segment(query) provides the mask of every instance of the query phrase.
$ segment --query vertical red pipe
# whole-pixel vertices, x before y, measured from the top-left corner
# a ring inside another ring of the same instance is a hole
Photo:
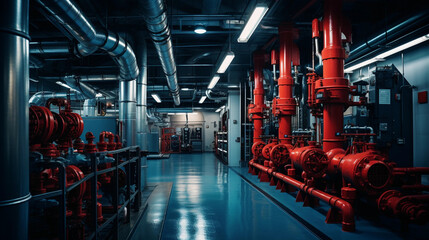
[[[255,143],[262,140],[261,135],[263,135],[263,129],[262,131],[263,123],[263,111],[266,107],[264,103],[264,99],[263,76],[263,69],[265,61],[265,52],[261,50],[253,53],[254,75],[254,80],[255,84],[253,92],[254,96],[254,104],[255,106],[252,112],[253,114],[252,118],[254,124],[253,143]]]
[[[291,23],[287,23],[279,26],[279,40],[280,46],[279,55],[280,75],[278,80],[279,90],[279,98],[275,100],[275,106],[274,113],[279,119],[279,124],[278,135],[280,144],[291,144],[291,136],[292,132],[291,125],[291,116],[295,114],[296,110],[295,107],[296,105],[292,90],[293,84],[293,79],[291,71],[292,58],[294,43],[293,44],[294,30]]]
[[[328,151],[334,148],[339,148],[343,147],[344,138],[340,135],[343,131],[343,112],[348,100],[349,89],[348,84],[348,80],[344,78],[344,67],[345,51],[342,45],[341,33],[342,17],[341,13],[342,7],[342,0],[325,0],[323,24],[324,42],[324,48],[322,52],[323,68],[323,78],[316,83],[316,87],[317,95],[322,96],[320,102],[324,104],[323,115],[324,126],[323,129],[323,150]]]

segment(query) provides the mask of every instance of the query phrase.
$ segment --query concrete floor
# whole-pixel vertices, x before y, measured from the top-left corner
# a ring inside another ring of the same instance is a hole
[[[229,168],[216,159],[213,153],[202,154],[172,154],[169,159],[155,160],[148,161],[148,184],[158,185],[148,202],[148,208],[141,222],[142,227],[137,229],[133,239],[265,239],[365,239],[398,239],[411,237],[388,229],[379,224],[375,224],[361,219],[357,219],[357,231],[353,233],[341,232],[341,224],[324,224],[323,204],[320,209],[304,208],[301,203],[296,203],[293,196],[283,193],[266,183],[260,183],[257,177],[247,173],[247,168]],[[412,238],[416,239],[415,234]]]

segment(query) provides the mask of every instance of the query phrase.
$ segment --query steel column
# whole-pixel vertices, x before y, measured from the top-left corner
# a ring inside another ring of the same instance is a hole
[[[28,33],[29,17],[29,0],[16,0],[14,1],[0,1],[0,53],[0,77],[2,80],[0,87],[1,94],[0,121],[2,127],[0,155],[0,231],[6,239],[28,239],[28,201],[31,197],[29,190],[29,112],[28,108],[29,80],[29,37]]]

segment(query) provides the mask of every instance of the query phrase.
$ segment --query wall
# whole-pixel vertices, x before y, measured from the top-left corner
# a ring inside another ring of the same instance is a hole
[[[413,137],[414,145],[413,149],[414,157],[413,161],[415,167],[429,167],[429,150],[428,146],[429,138],[429,127],[427,123],[429,116],[429,104],[419,104],[417,101],[417,93],[421,91],[429,91],[429,41],[426,42],[411,48],[404,51],[404,65],[402,65],[402,60],[400,52],[386,59],[386,61],[378,63],[378,65],[387,65],[394,64],[407,80],[410,84],[416,87],[413,91],[413,108],[414,122]],[[363,67],[361,74],[367,77],[368,67]],[[356,70],[351,77],[351,81],[359,75],[359,70]],[[426,176],[423,180],[425,184],[429,184],[429,178]],[[371,68],[375,66],[375,64],[371,64]]]
[[[229,92],[228,97],[228,106],[227,104],[228,112],[228,166],[240,166],[241,156],[241,143],[240,139],[241,135],[241,123],[240,112],[241,114],[240,105],[240,96],[239,92]]]
[[[85,134],[88,132],[92,132],[96,138],[94,142],[98,142],[98,138],[99,134],[103,131],[108,131],[113,133],[116,134],[116,126],[117,118],[115,117],[82,117],[82,118],[84,122],[84,129],[81,138],[84,142],[86,142],[85,138]]]
[[[211,112],[202,112],[204,116],[205,121],[204,130],[204,148],[206,152],[210,152],[214,150],[214,131],[218,131],[219,124],[220,118],[219,113]]]
[[[203,131],[203,150],[207,152],[213,151],[214,131],[216,131],[218,127],[219,115],[218,113],[206,111],[196,111],[192,113],[188,113],[188,126],[192,128],[195,127],[202,127]],[[186,114],[178,114],[170,116],[171,127],[180,128],[184,127],[186,120]],[[216,122],[216,127],[214,127],[214,122]]]

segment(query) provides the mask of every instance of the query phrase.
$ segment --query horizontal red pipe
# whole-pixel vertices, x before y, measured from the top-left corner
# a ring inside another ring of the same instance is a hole
[[[355,227],[354,212],[352,205],[348,202],[342,199],[319,190],[309,186],[293,178],[277,172],[274,172],[271,168],[263,166],[252,161],[250,161],[249,164],[268,174],[273,176],[292,186],[305,192],[310,195],[328,203],[331,206],[341,210],[342,218],[342,227],[343,231],[347,231],[350,232],[355,231]]]
[[[395,173],[416,173],[425,174],[425,175],[429,174],[429,167],[413,167],[411,168],[394,168],[393,171]]]

